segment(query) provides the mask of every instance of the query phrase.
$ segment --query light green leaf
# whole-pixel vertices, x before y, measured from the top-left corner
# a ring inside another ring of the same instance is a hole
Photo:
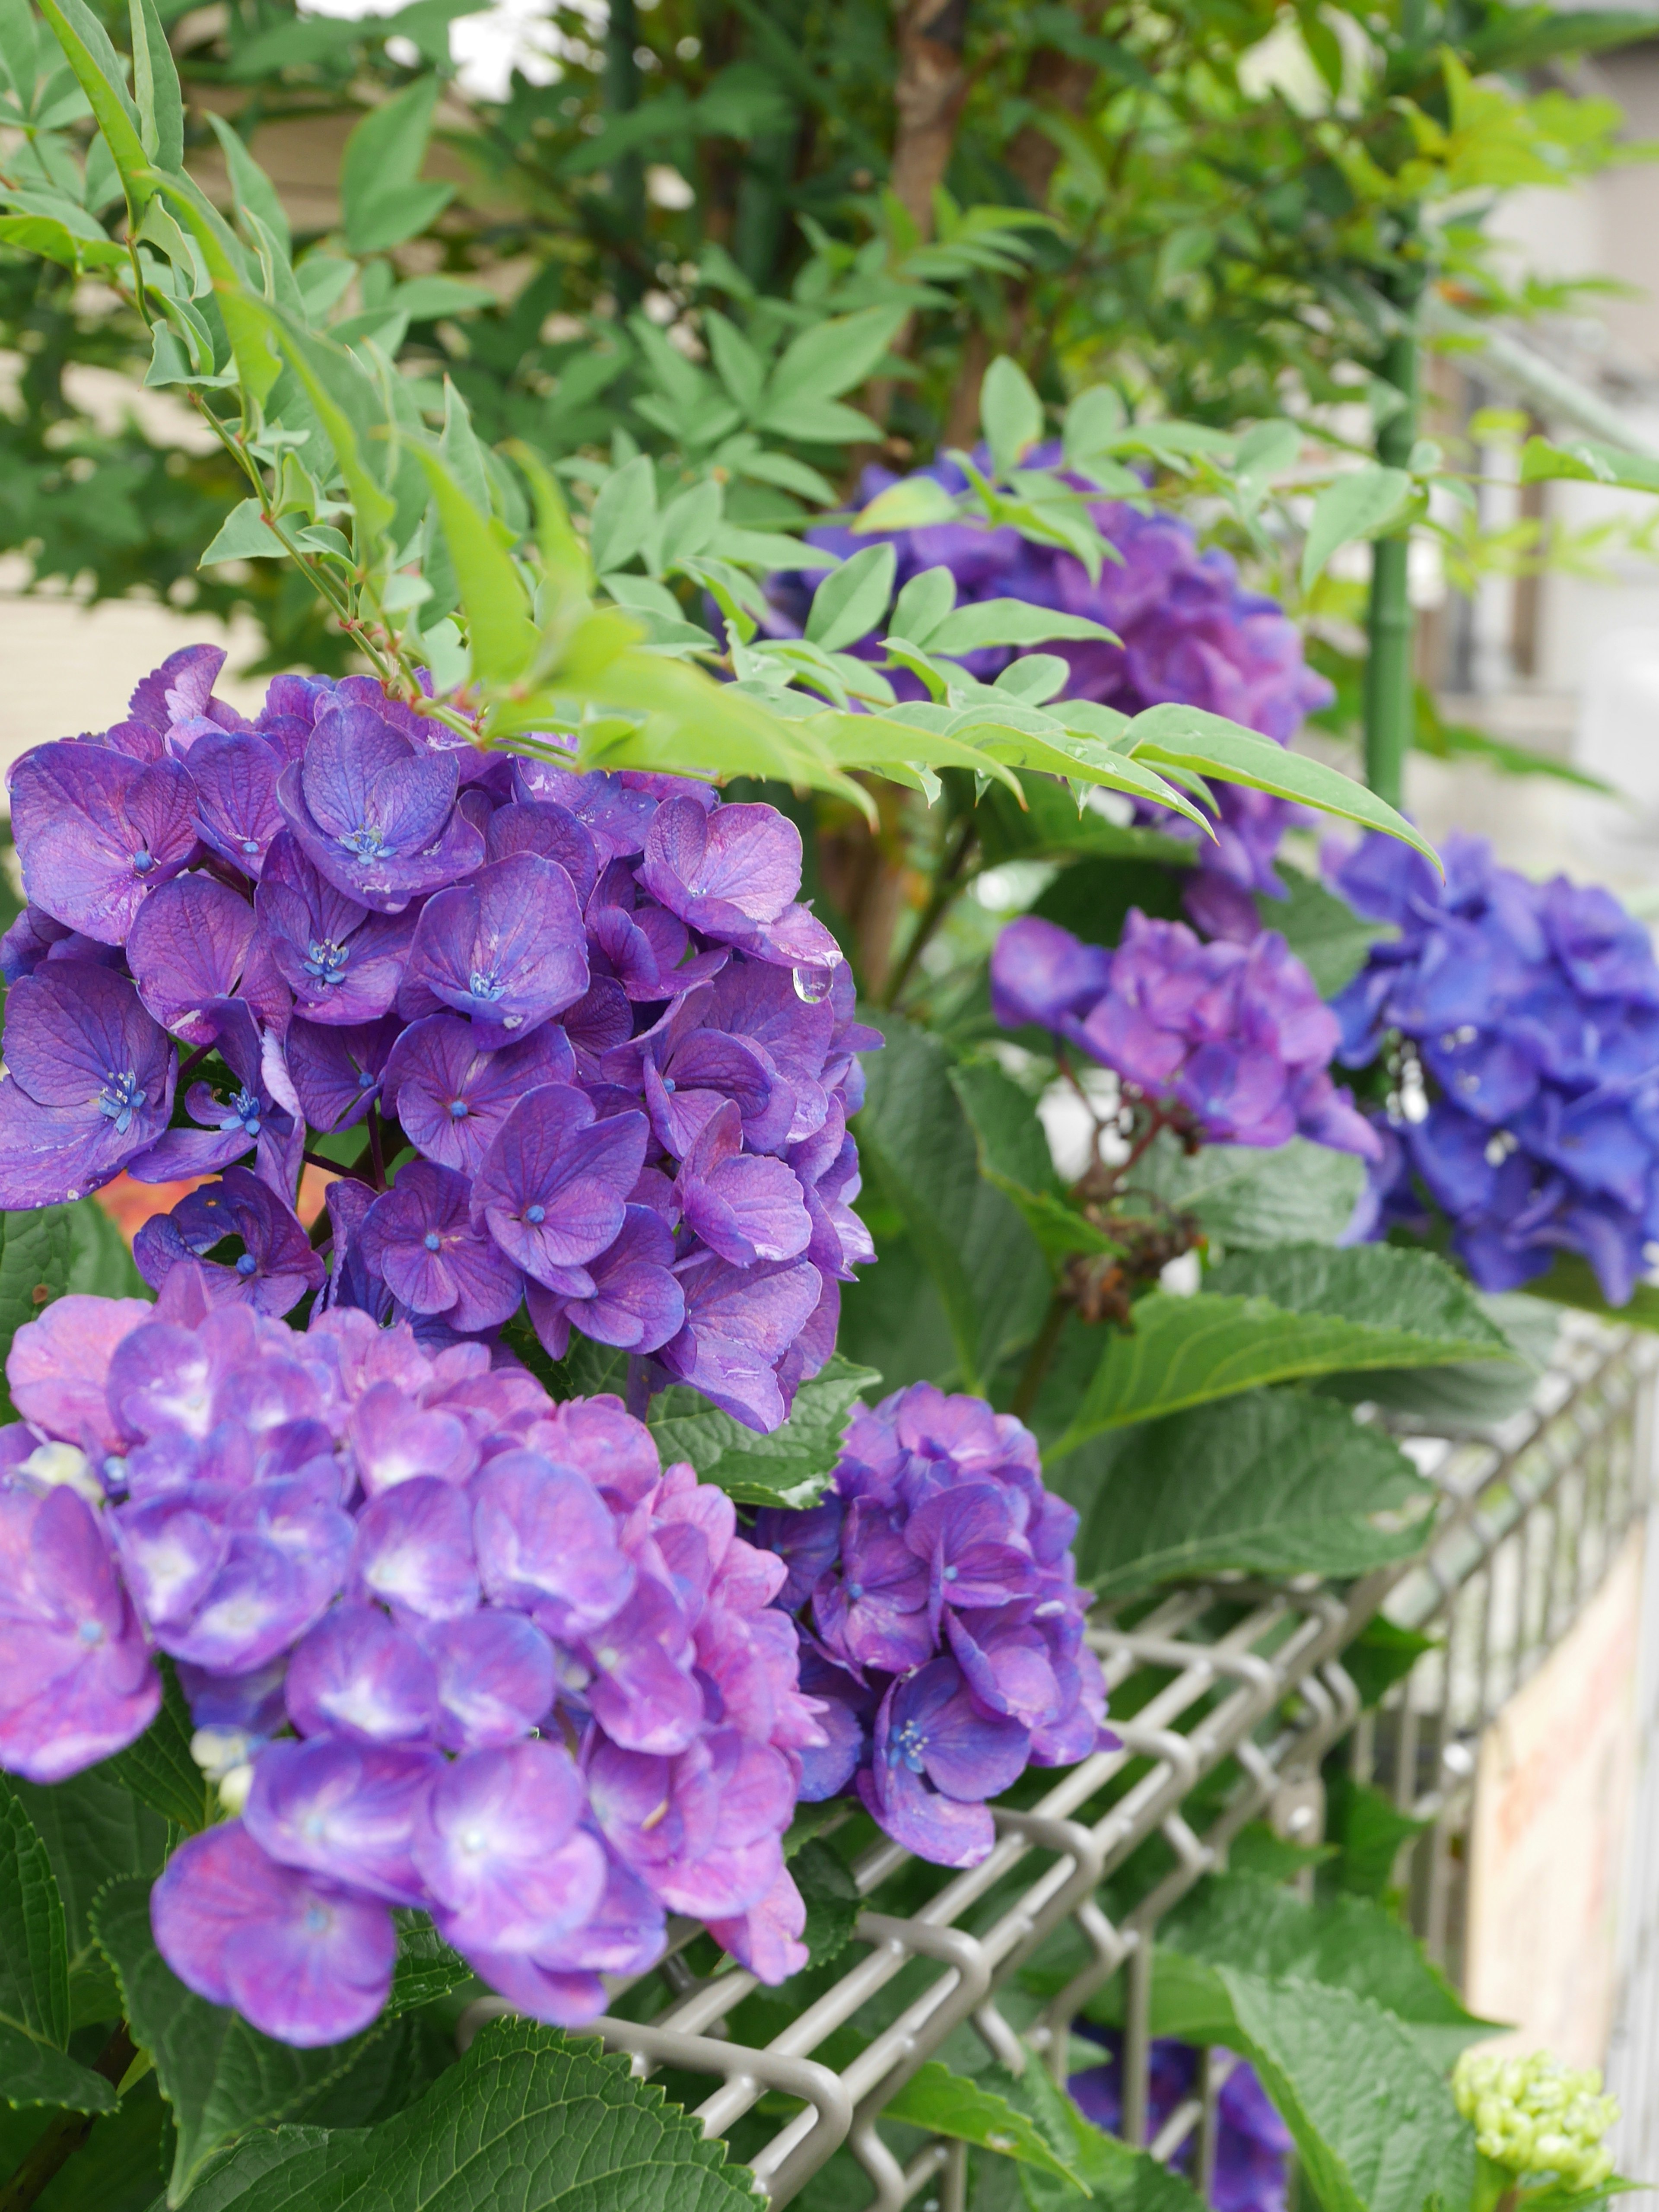
[[[715,1484],[741,1504],[801,1509],[814,1504],[824,1491],[839,1452],[841,1438],[854,1403],[880,1385],[880,1374],[835,1356],[817,1376],[799,1386],[789,1421],[769,1435],[759,1435],[714,1408],[696,1391],[679,1385],[658,1393],[652,1399],[647,1420],[665,1463],[689,1460],[702,1480]]]
[[[416,448],[416,457],[429,482],[456,575],[466,617],[474,675],[489,684],[507,684],[522,675],[535,656],[538,639],[525,587],[511,556],[496,534],[489,514],[471,501],[448,465],[429,449]]]
[[[807,617],[805,636],[826,651],[836,651],[850,646],[878,627],[891,597],[897,556],[892,544],[868,547],[849,558],[817,586]]]
[[[636,454],[607,478],[596,498],[591,518],[589,544],[594,568],[602,574],[623,568],[643,549],[658,518],[654,462],[647,454]]]
[[[756,2212],[743,2167],[726,2167],[725,2145],[704,2139],[700,2127],[656,2085],[633,2079],[626,2057],[605,2057],[595,2045],[518,2020],[487,2024],[471,2048],[418,2101],[368,2130],[337,2130],[319,2142],[316,2130],[296,2128],[250,2138],[210,2179],[201,2199],[207,2212],[483,2212],[516,2206],[522,2212]]]
[[[1347,1226],[1365,1180],[1364,1164],[1356,1157],[1297,1138],[1274,1150],[1209,1145],[1188,1157],[1173,1138],[1161,1138],[1143,1158],[1136,1178],[1176,1210],[1194,1212],[1206,1235],[1229,1252],[1299,1243],[1335,1244]]]
[[[950,613],[955,604],[955,578],[948,567],[940,564],[911,577],[900,591],[887,626],[895,634],[926,649],[935,630]]]
[[[404,92],[365,115],[348,137],[341,169],[340,191],[348,246],[358,256],[385,251],[425,230],[454,195],[453,185],[417,181],[440,87],[436,74],[423,76]]]
[[[1374,2002],[1343,1990],[1296,1984],[1273,1984],[1225,1966],[1218,1970],[1237,2023],[1226,2040],[1247,2055],[1294,2137],[1303,2168],[1326,2212],[1419,2212],[1432,2199],[1447,2207],[1468,2204],[1474,2189],[1474,2132],[1460,2117],[1441,2069],[1418,2048],[1407,2029]]]
[[[75,1247],[68,1206],[56,1206],[29,1212],[0,1214],[0,1369],[19,1328],[38,1316],[43,1307],[66,1290]],[[9,1394],[0,1382],[0,1402],[9,1415],[14,1413]]]
[[[264,223],[285,255],[291,252],[291,232],[286,211],[270,179],[254,159],[246,143],[228,121],[210,110],[206,117],[220,145],[238,209],[256,217]]]
[[[1376,535],[1397,519],[1413,494],[1413,481],[1407,471],[1371,464],[1338,477],[1316,499],[1304,545],[1301,569],[1301,587],[1306,592],[1323,570],[1333,554],[1344,544]]]
[[[1091,2195],[1079,2173],[1057,2156],[1034,2123],[1002,2097],[936,2061],[926,2063],[883,2108],[883,2118],[975,2144],[1036,2167],[1082,2191],[1085,2197]]]
[[[1377,1245],[1342,1249],[1302,1244],[1237,1255],[1215,1269],[1200,1294],[1187,1297],[1155,1291],[1135,1303],[1128,1333],[1111,1332],[1072,1424],[1050,1455],[1057,1460],[1101,1430],[1153,1419],[1239,1391],[1310,1376],[1504,1358],[1509,1347],[1461,1277],[1432,1253]]]
[[[149,155],[143,145],[138,112],[127,88],[125,70],[105,29],[85,0],[41,0],[41,9],[88,101],[118,171],[135,219],[155,191],[155,180]]]
[[[1582,440],[1558,445],[1534,434],[1525,442],[1520,459],[1520,481],[1524,483],[1558,479],[1589,481],[1633,490],[1659,492],[1659,457],[1625,451],[1597,441]]]
[[[95,219],[74,203],[58,196],[14,191],[4,195],[9,212],[0,215],[0,241],[70,269],[111,267],[128,262],[126,250],[110,239]]]
[[[1112,638],[1114,634],[1097,622],[1018,599],[1002,599],[966,603],[944,617],[923,641],[930,652],[956,656],[993,647],[1031,645],[1058,639]]]
[[[887,1039],[886,1048],[866,1062],[868,1090],[855,1129],[865,1172],[899,1213],[944,1304],[959,1364],[962,1387],[977,1390],[1012,1347],[1029,1340],[1046,1304],[1049,1277],[1042,1253],[1010,1200],[980,1176],[975,1139],[951,1082],[951,1063],[939,1042],[892,1013],[871,1017]]]
[[[810,419],[805,410],[836,399],[866,380],[877,367],[906,313],[904,307],[878,307],[824,320],[795,337],[781,355],[768,382],[758,428],[776,430],[781,435],[816,441],[814,430],[799,426]]]
[[[159,188],[198,246],[206,264],[242,386],[256,402],[264,403],[276,380],[281,367],[261,306],[246,289],[243,250],[216,211],[188,177],[159,179]]]
[[[1201,2200],[1181,2176],[1143,2150],[1139,2152],[1094,2126],[1048,2073],[1039,2057],[1033,2053],[1022,2074],[1009,2083],[1008,2097],[1032,2116],[1063,2164],[1079,2178],[1075,2183],[1026,2163],[1019,2167],[1021,2189],[1030,2212],[1081,2212],[1090,2197],[1106,2212],[1201,2212]]]
[[[702,324],[716,372],[730,394],[746,416],[754,414],[759,407],[765,379],[765,363],[749,341],[725,315],[712,308],[705,311]]]
[[[190,1753],[193,1727],[188,1707],[169,1662],[161,1662],[164,1700],[155,1721],[134,1742],[93,1771],[127,1789],[138,1800],[190,1833],[199,1832],[218,1817],[217,1793]]]
[[[233,509],[201,557],[198,566],[204,568],[226,561],[283,557],[289,550],[265,517],[258,500],[249,497]]]
[[[1272,418],[1255,424],[1239,441],[1233,458],[1234,476],[1264,484],[1296,465],[1304,435],[1301,425],[1284,418]]]
[[[1042,440],[1045,426],[1042,404],[1020,365],[1010,357],[1002,355],[991,362],[981,385],[980,411],[981,422],[998,476],[1006,477],[1018,466],[1030,447]]]
[[[1358,1574],[1417,1551],[1423,1537],[1416,1525],[1380,1525],[1376,1516],[1425,1504],[1436,1494],[1394,1443],[1331,1401],[1289,1392],[1261,1391],[1183,1413],[1112,1439],[1048,1473],[1048,1480],[1078,1505],[1084,1516],[1075,1547],[1080,1578],[1113,1595],[1170,1580],[1235,1569],[1261,1573]]]
[[[1638,1281],[1626,1303],[1614,1307],[1604,1296],[1592,1267],[1581,1255],[1562,1253],[1547,1272],[1522,1287],[1526,1296],[1596,1314],[1622,1327],[1659,1331],[1659,1285]]]
[[[178,171],[184,164],[184,106],[177,70],[154,0],[130,0],[135,100],[141,119],[143,142],[152,160],[163,170]]]
[[[248,293],[247,303],[267,324],[279,348],[292,368],[323,428],[351,500],[355,542],[361,559],[392,524],[398,507],[373,472],[367,449],[369,428],[384,424],[384,415],[373,386],[349,354],[314,333],[304,331],[264,301]]]
[[[958,499],[933,477],[920,475],[905,477],[884,489],[855,516],[850,526],[854,535],[920,529],[954,520],[958,512]]]
[[[1295,753],[1230,721],[1200,709],[1162,703],[1133,718],[1127,735],[1137,757],[1267,791],[1396,836],[1440,866],[1433,848],[1403,817],[1351,779],[1307,756]]]

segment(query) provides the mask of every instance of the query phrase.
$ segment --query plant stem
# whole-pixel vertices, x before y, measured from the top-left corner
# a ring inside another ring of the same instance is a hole
[[[963,818],[933,878],[927,902],[881,997],[884,1006],[894,1007],[921,955],[933,935],[957,893],[957,884],[977,837],[977,827],[971,811]]]
[[[99,2115],[62,2112],[53,2119],[0,2191],[0,2212],[27,2212],[89,2135]],[[137,2053],[125,2021],[118,2025],[94,2063],[93,2070],[114,2085],[121,2082]]]
[[[1414,716],[1413,657],[1413,619],[1408,592],[1409,529],[1409,525],[1375,542],[1367,621],[1368,653],[1364,673],[1364,738],[1366,780],[1373,792],[1395,808],[1402,802],[1406,756],[1411,745]],[[1419,351],[1413,299],[1401,328],[1390,342],[1379,368],[1382,380],[1401,392],[1403,402],[1382,426],[1377,435],[1377,458],[1385,466],[1405,468],[1416,440]]]
[[[1052,1295],[1042,1324],[1034,1340],[1009,1407],[1015,1418],[1024,1421],[1031,1411],[1053,1358],[1070,1308],[1070,1303],[1057,1289]]]

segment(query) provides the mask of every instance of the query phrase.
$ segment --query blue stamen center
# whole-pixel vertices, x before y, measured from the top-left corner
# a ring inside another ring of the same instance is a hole
[[[437,1253],[441,1248],[441,1237],[436,1231],[428,1231],[422,1240],[425,1249],[431,1253]]]
[[[362,865],[368,866],[385,854],[386,848],[382,831],[377,824],[367,823],[340,837],[338,841],[348,851],[355,854]]]
[[[864,1587],[861,1583],[848,1583],[848,1596],[854,1601],[860,1601],[864,1594]]]
[[[135,1070],[108,1073],[98,1101],[100,1115],[114,1121],[118,1133],[125,1134],[131,1127],[135,1113],[145,1102]]]
[[[887,1757],[890,1767],[907,1766],[914,1772],[921,1773],[924,1770],[923,1755],[927,1747],[927,1739],[916,1722],[911,1720],[906,1722],[895,1735],[890,1737]]]
[[[102,1625],[96,1620],[88,1619],[82,1621],[77,1627],[77,1640],[86,1646],[94,1646],[103,1641],[105,1633]]]
[[[546,1208],[538,1203],[534,1203],[526,1208],[524,1218],[530,1224],[538,1225],[545,1219]]]
[[[141,848],[133,856],[132,864],[135,873],[142,877],[150,873],[156,865],[155,860],[147,848]]]
[[[227,1103],[227,1113],[220,1126],[226,1132],[240,1127],[249,1137],[257,1139],[261,1133],[262,1104],[258,1098],[244,1087]]]
[[[470,1110],[466,1101],[460,1098],[454,1098],[449,1103],[447,1110],[452,1119],[458,1121],[466,1117]]]
[[[958,1578],[958,1570],[955,1565],[945,1567],[943,1571],[943,1579],[948,1583],[954,1583]]]
[[[470,993],[474,999],[487,1003],[493,1003],[504,997],[507,986],[493,969],[488,975],[474,969],[470,977]]]
[[[235,1271],[245,1279],[251,1277],[258,1272],[258,1261],[254,1255],[245,1251],[235,1261]]]
[[[663,1081],[663,1088],[665,1093],[672,1095],[677,1091],[677,1082],[672,1078],[664,1077]]]
[[[342,983],[349,957],[349,947],[332,940],[323,941],[311,940],[303,964],[304,971],[326,987]]]
[[[240,848],[245,854],[252,855],[258,854],[260,848],[258,839],[246,838],[240,842]]]
[[[378,1079],[374,1073],[367,1070],[359,1070],[357,1077],[357,1086],[360,1092],[371,1090],[375,1087]]]

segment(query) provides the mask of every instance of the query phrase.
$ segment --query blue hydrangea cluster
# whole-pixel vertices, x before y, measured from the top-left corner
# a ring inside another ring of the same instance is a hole
[[[801,1685],[819,1701],[827,1744],[802,1753],[801,1798],[820,1802],[853,1787],[881,1828],[920,1856],[947,1866],[973,1866],[990,1853],[995,1832],[987,1801],[1007,1790],[1028,1765],[1071,1765],[1116,1741],[1103,1729],[1106,1692],[1099,1663],[1083,1639],[1089,1594],[1078,1589],[1070,1547],[1079,1516],[1042,1486],[1036,1441],[1021,1423],[975,1399],[919,1382],[854,1415],[846,1431],[830,1495],[806,1511],[763,1510],[755,1534],[789,1569],[777,1605],[799,1613],[804,1631]]]
[[[1297,1134],[1370,1158],[1379,1152],[1379,1137],[1328,1072],[1341,1030],[1305,969],[1277,932],[1260,932],[1247,945],[1223,939],[1204,944],[1182,923],[1150,920],[1132,908],[1116,949],[1085,945],[1060,927],[1036,916],[1022,917],[1000,932],[990,963],[993,1012],[1005,1027],[1041,1026],[1116,1074],[1176,1126],[1194,1138],[1261,1147],[1278,1147]]]
[[[1354,1234],[1380,1234],[1393,1223],[1424,1223],[1413,1178],[1452,1221],[1454,1245],[1475,1282],[1490,1291],[1514,1289],[1545,1273],[1562,1251],[1583,1255],[1613,1304],[1628,1300],[1659,1230],[1659,968],[1648,933],[1604,889],[1574,886],[1563,876],[1540,885],[1496,864],[1486,841],[1455,836],[1445,844],[1443,880],[1411,848],[1379,835],[1368,837],[1333,869],[1334,885],[1359,914],[1391,929],[1333,1008],[1342,1022],[1341,1060],[1361,1067],[1398,1040],[1395,1087],[1377,1124],[1384,1144]]]
[[[1218,2094],[1215,2164],[1207,2200],[1216,2212],[1286,2212],[1292,2137],[1249,2063],[1235,2063]],[[1105,2045],[1108,2055],[1101,2064],[1076,2070],[1068,2079],[1069,2092],[1085,2118],[1114,2135],[1122,2128],[1121,2037],[1079,2021],[1076,2033]],[[1148,2116],[1150,2135],[1154,2138],[1197,2087],[1199,2052],[1194,2046],[1172,2038],[1154,2039],[1150,2051]],[[1190,2172],[1194,2148],[1190,2137],[1171,2161],[1177,2171]]]
[[[307,1294],[410,1320],[432,1341],[497,1331],[523,1305],[548,1352],[562,1358],[573,1330],[655,1363],[754,1428],[772,1429],[834,1346],[841,1285],[873,1248],[849,1205],[860,1184],[847,1119],[862,1097],[857,1053],[880,1042],[854,1022],[851,980],[831,935],[799,902],[800,835],[771,806],[722,804],[710,787],[665,776],[591,774],[481,750],[367,678],[276,678],[252,722],[213,696],[223,653],[202,646],[176,654],[134,692],[127,719],[101,734],[38,747],[11,770],[12,826],[29,903],[0,949],[9,990],[0,1109],[0,1206],[24,1209],[91,1192],[121,1171],[155,1183],[218,1172],[223,1178],[147,1227],[136,1256],[153,1285],[234,1237],[234,1265],[210,1267],[213,1296],[281,1315]],[[313,1251],[293,1211],[307,1129],[334,1134],[367,1124],[361,1164],[331,1194],[332,1267]]]
[[[59,1781],[131,1743],[155,1717],[162,1694],[155,1653],[172,1658],[198,1729],[191,1747],[233,1815],[180,1845],[152,1892],[152,1923],[161,1954],[188,1987],[291,2045],[329,2045],[366,2027],[386,2002],[397,1949],[393,1908],[421,1907],[482,1977],[529,2015],[571,2026],[604,2008],[603,1974],[644,1970],[663,1952],[665,1911],[693,1914],[762,1978],[775,1982],[805,1965],[804,1907],[781,1856],[804,1759],[828,1748],[818,1705],[799,1690],[796,1626],[775,1603],[788,1569],[738,1532],[732,1502],[682,1464],[662,1470],[651,1432],[609,1396],[556,1404],[522,1365],[475,1342],[425,1352],[406,1323],[384,1328],[360,1309],[329,1309],[303,1334],[215,1293],[195,1261],[170,1271],[158,1303],[65,1296],[17,1334],[6,1369],[20,1419],[0,1433],[0,1766],[41,1783]]]
[[[1306,715],[1330,703],[1333,688],[1304,662],[1301,634],[1273,599],[1242,586],[1234,561],[1221,549],[1200,550],[1192,529],[1178,517],[1116,501],[1093,501],[1088,512],[1115,555],[1095,581],[1074,554],[1025,538],[1014,527],[966,519],[906,531],[863,533],[830,525],[808,532],[808,541],[844,558],[877,542],[895,544],[898,586],[935,567],[950,570],[959,605],[1008,597],[1099,622],[1121,641],[1057,641],[1043,647],[1068,664],[1066,696],[1100,702],[1129,715],[1164,702],[1200,707],[1287,744]],[[1249,942],[1261,927],[1253,895],[1285,896],[1273,864],[1283,834],[1300,810],[1265,793],[1217,783],[1215,838],[1202,838],[1184,896],[1189,915],[1207,934]],[[773,634],[800,635],[817,578],[793,572],[769,580]],[[963,665],[980,680],[991,683],[1017,656],[1017,648],[994,647],[964,656]],[[860,479],[862,505],[903,480],[874,465]],[[968,483],[957,464],[945,459],[920,472],[959,494]],[[1172,835],[1197,836],[1193,824],[1158,807],[1140,811]],[[885,672],[899,697],[925,697],[920,679],[902,669]],[[1029,457],[1031,466],[1054,466],[1060,448],[1044,447]],[[875,635],[848,648],[867,659],[881,658]]]

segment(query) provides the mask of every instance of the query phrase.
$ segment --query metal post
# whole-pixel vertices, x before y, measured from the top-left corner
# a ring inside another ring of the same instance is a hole
[[[1409,528],[1404,527],[1375,542],[1367,621],[1368,650],[1364,681],[1365,777],[1373,792],[1398,808],[1403,799],[1405,758],[1412,743],[1414,719],[1413,650],[1413,621],[1408,591]],[[1419,344],[1414,314],[1411,314],[1388,347],[1379,369],[1382,381],[1400,392],[1401,403],[1377,433],[1377,459],[1388,467],[1406,468],[1417,436]]]

